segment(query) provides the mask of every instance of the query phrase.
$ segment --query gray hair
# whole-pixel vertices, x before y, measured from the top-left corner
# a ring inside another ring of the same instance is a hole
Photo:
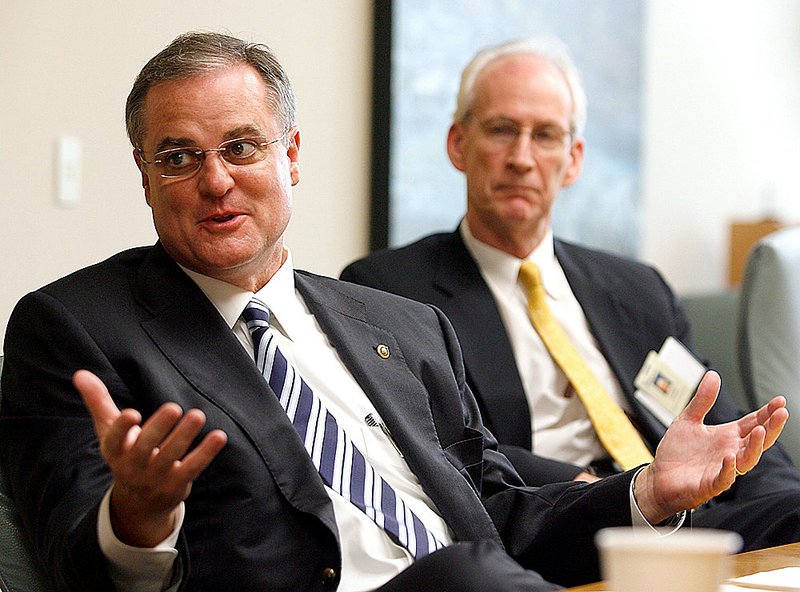
[[[579,70],[572,60],[565,44],[555,37],[543,37],[541,38],[527,38],[511,40],[479,51],[462,72],[460,85],[457,97],[457,107],[453,117],[454,122],[464,123],[470,115],[474,99],[474,87],[479,74],[492,62],[502,57],[512,55],[531,55],[543,58],[555,66],[564,76],[573,101],[573,111],[570,123],[570,130],[574,136],[581,136],[586,125],[587,109],[587,100]]]
[[[148,61],[137,76],[126,102],[125,114],[127,134],[134,147],[141,148],[144,133],[143,108],[147,93],[156,84],[167,81],[182,80],[218,69],[244,63],[253,67],[261,76],[267,86],[270,106],[277,114],[285,131],[294,125],[296,107],[294,94],[288,77],[271,50],[263,44],[250,43],[228,35],[210,32],[188,32],[177,37],[165,48]]]

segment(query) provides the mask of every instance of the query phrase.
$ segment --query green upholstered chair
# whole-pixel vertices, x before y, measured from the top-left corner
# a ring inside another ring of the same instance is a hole
[[[753,409],[749,400],[746,396],[741,382],[737,350],[737,325],[739,294],[737,290],[725,290],[716,292],[688,295],[681,298],[690,321],[698,351],[721,376],[723,387],[732,398],[735,405],[744,413]]]
[[[742,282],[739,311],[738,350],[743,387],[753,406],[762,405],[775,395],[786,396],[790,419],[778,441],[796,464],[800,467],[800,227],[790,227],[770,234],[760,240],[749,254]]]

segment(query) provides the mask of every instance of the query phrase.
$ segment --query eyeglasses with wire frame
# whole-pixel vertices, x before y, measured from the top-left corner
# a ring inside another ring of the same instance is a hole
[[[551,124],[536,126],[527,129],[512,120],[501,118],[497,118],[477,123],[481,130],[490,143],[499,148],[508,148],[516,144],[520,136],[527,131],[530,135],[531,147],[544,152],[552,152],[562,150],[573,138],[572,132]]]
[[[203,149],[192,146],[175,147],[156,152],[152,161],[145,160],[143,149],[137,148],[142,162],[157,169],[161,177],[170,179],[187,178],[193,175],[199,171],[208,153],[215,152],[227,163],[236,166],[247,166],[264,160],[267,154],[267,147],[282,140],[288,134],[288,129],[275,139],[268,140],[264,137],[248,137],[232,139],[221,143],[217,148]]]

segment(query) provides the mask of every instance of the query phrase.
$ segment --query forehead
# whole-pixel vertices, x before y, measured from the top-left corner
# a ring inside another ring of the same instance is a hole
[[[232,130],[248,128],[270,135],[281,127],[271,102],[266,84],[253,67],[245,64],[238,64],[230,67],[221,68],[180,80],[175,80],[158,83],[151,87],[146,96],[143,107],[144,145],[150,147],[155,146],[165,138],[180,138],[193,140],[199,143],[218,143],[227,138]]]
[[[475,82],[472,111],[482,117],[504,116],[522,119],[569,121],[573,110],[573,103],[570,91],[564,76],[558,68],[546,59],[532,55],[521,54],[501,57],[489,63],[478,76]]]

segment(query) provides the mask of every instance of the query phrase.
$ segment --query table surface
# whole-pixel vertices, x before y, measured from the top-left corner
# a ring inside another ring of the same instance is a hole
[[[800,542],[781,546],[738,554],[734,558],[733,576],[737,577],[785,567],[800,567]],[[567,589],[571,591],[608,591],[607,586],[602,582]]]

